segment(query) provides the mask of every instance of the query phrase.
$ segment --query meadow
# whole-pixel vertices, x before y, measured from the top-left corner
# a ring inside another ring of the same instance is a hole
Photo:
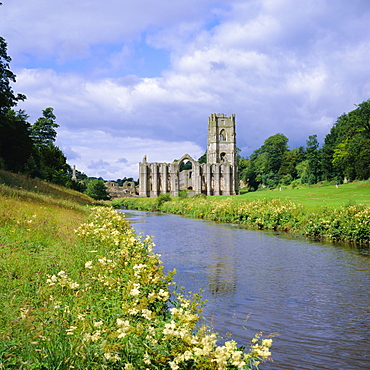
[[[178,288],[174,281],[175,272],[164,273],[164,268],[150,238],[136,235],[124,216],[105,204],[95,204],[91,198],[74,191],[0,170],[0,369],[212,369],[257,369],[260,363],[270,358],[272,339],[259,333],[241,346],[231,339],[223,340],[210,328],[202,325],[201,312],[205,303],[199,293],[188,293],[182,288]]]
[[[338,188],[333,184],[310,186],[295,188],[284,188],[280,190],[265,190],[254,192],[249,192],[234,196],[207,197],[201,194],[193,197],[182,196],[177,198],[172,198],[167,194],[161,195],[157,198],[128,198],[116,200],[112,202],[115,207],[123,206],[132,209],[160,211],[221,222],[235,223],[262,230],[271,230],[288,232],[303,235],[310,238],[353,243],[366,245],[370,244],[370,181],[340,184]]]

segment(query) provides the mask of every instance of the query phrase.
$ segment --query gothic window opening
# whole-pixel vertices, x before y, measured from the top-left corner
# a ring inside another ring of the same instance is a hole
[[[220,152],[220,158],[221,162],[226,162],[227,157],[226,159],[226,153],[222,152],[221,154]]]
[[[225,130],[221,130],[219,138],[220,141],[226,141],[226,134]]]

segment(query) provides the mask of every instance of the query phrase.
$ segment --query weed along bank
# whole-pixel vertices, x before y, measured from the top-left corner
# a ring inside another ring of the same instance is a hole
[[[196,161],[188,154],[183,155],[180,160],[169,163],[149,163],[146,154],[139,166],[139,197],[156,197],[161,194],[168,193],[172,196],[178,196],[180,191],[185,190],[190,195],[196,195],[202,193],[208,195],[235,195],[238,191],[238,176],[236,142],[235,121],[235,114],[228,116],[224,114],[211,114],[208,120],[208,130],[207,163],[200,163]],[[190,162],[190,169],[182,169],[182,163]]]
[[[271,338],[253,333],[246,346],[229,339],[223,342],[213,329],[204,325],[200,317],[204,304],[202,295],[175,288],[174,271],[165,271],[160,255],[155,253],[151,238],[138,235],[123,214],[107,206],[91,207],[93,199],[72,190],[16,175],[0,170],[0,180],[4,181],[0,188],[0,309],[0,369],[53,369],[68,370],[73,369],[172,370],[183,369],[216,370],[253,369],[270,357]]]

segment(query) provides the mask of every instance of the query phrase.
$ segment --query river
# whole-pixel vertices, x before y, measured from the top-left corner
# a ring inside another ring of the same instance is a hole
[[[311,242],[306,239],[270,232],[247,230],[239,226],[186,218],[175,215],[125,210],[124,212],[137,232],[152,236],[156,245],[155,252],[160,254],[166,270],[176,268],[175,281],[187,291],[198,292],[200,288],[205,291],[203,295],[208,301],[203,313],[204,318],[221,336],[226,337],[230,334],[241,345],[247,344],[256,332],[277,333],[273,341],[272,353],[273,361],[262,365],[260,369],[308,369],[353,370],[370,368],[370,255],[350,246]]]

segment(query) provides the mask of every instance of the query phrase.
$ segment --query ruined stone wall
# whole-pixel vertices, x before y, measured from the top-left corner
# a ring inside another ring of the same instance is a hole
[[[190,155],[186,154],[178,161],[170,163],[148,163],[146,155],[139,164],[139,196],[144,197],[156,197],[162,193],[170,193],[171,196],[178,196],[180,190],[185,190],[189,192],[193,195],[203,193],[207,195],[232,195],[237,194],[238,186],[236,151],[235,118],[235,114],[228,117],[223,114],[213,114],[209,117],[208,124],[208,133],[207,164],[201,164],[193,159]],[[187,170],[180,170],[181,163],[188,161],[192,164],[192,168]]]

